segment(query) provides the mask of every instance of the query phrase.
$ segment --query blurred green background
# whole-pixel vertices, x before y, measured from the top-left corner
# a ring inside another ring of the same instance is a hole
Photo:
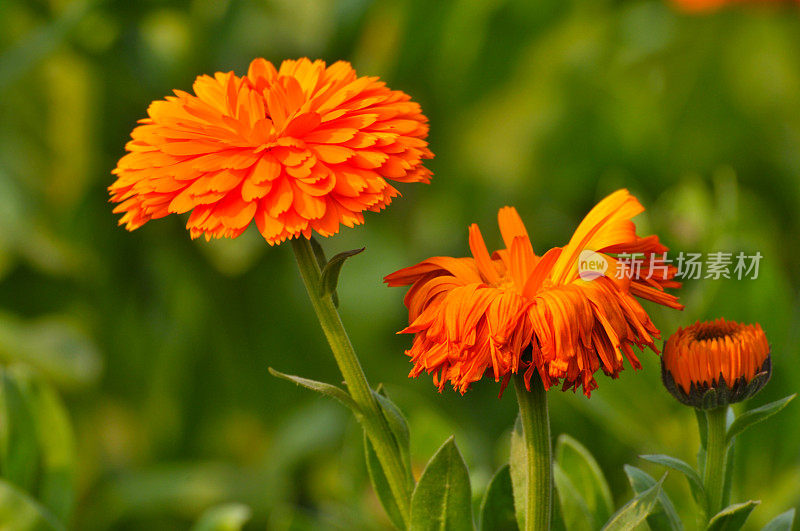
[[[616,187],[629,187],[649,210],[637,220],[642,233],[657,232],[674,251],[762,253],[758,280],[688,281],[680,292],[684,313],[647,305],[665,337],[681,325],[718,316],[763,324],[773,347],[774,378],[750,406],[782,397],[800,388],[800,365],[796,362],[800,316],[800,16],[791,6],[747,6],[702,16],[682,14],[660,0],[386,0],[160,0],[138,1],[0,0],[0,361],[9,366],[26,365],[61,392],[75,430],[77,504],[71,520],[75,529],[185,529],[206,508],[224,501],[241,501],[253,509],[253,529],[382,529],[388,524],[366,478],[359,428],[342,407],[269,375],[266,367],[334,383],[340,379],[286,246],[268,247],[253,228],[236,240],[191,242],[178,216],[151,223],[131,234],[118,227],[105,191],[130,131],[152,100],[191,86],[195,75],[223,70],[242,74],[253,57],[348,59],[361,74],[377,75],[420,102],[431,123],[433,184],[399,186],[403,194],[384,214],[368,214],[365,225],[322,242],[329,254],[366,245],[367,252],[347,262],[340,283],[341,312],[372,384],[382,382],[410,419],[414,462],[418,471],[451,432],[470,466],[476,499],[507,454],[508,434],[516,413],[513,392],[497,400],[498,385],[486,381],[463,397],[449,390],[439,395],[428,377],[407,380],[409,337],[393,334],[407,323],[402,290],[383,287],[382,276],[431,255],[466,255],[468,223],[479,222],[491,248],[499,245],[495,212],[506,203],[517,206],[539,252],[564,243],[592,204]],[[550,392],[553,433],[569,433],[591,449],[610,481],[617,507],[632,496],[622,468],[628,462],[659,476],[661,470],[636,458],[640,453],[670,453],[693,463],[698,440],[693,412],[675,402],[659,384],[658,356],[644,352],[642,372],[625,371],[617,382],[604,377],[590,400],[572,393]],[[800,405],[796,404],[739,439],[733,500],[762,499],[748,524],[754,529],[800,502]],[[686,482],[675,473],[665,485],[691,530],[690,498]]]

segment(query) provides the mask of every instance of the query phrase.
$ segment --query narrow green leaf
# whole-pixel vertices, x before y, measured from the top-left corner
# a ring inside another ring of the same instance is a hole
[[[251,509],[245,505],[236,503],[231,503],[213,507],[205,511],[193,526],[191,531],[237,531],[241,530],[243,526],[251,517]]]
[[[606,522],[613,512],[613,501],[609,485],[600,467],[590,452],[576,440],[568,435],[563,434],[558,437],[555,450],[556,461],[578,491],[585,502],[590,512],[598,523]]]
[[[585,500],[578,489],[566,474],[558,463],[553,463],[553,478],[559,500],[560,509],[564,525],[569,531],[590,531],[599,527]]]
[[[793,508],[779,515],[769,522],[761,531],[791,531],[793,525],[795,514],[795,509]]]
[[[527,459],[527,455],[520,415],[518,415],[514,427],[511,434],[510,449],[510,472],[513,490],[515,511],[517,522],[520,529],[525,529],[525,519],[527,499],[528,498],[527,491],[528,486],[526,481]]]
[[[643,523],[656,506],[663,482],[666,477],[666,473],[658,482],[648,489],[637,495],[617,512],[611,518],[602,529],[609,531],[627,531]]]
[[[349,258],[363,252],[366,248],[361,248],[340,253],[331,258],[322,270],[320,282],[320,296],[324,297],[330,295],[335,292],[338,282],[339,275],[344,262]]]
[[[471,502],[471,490],[468,469],[454,441],[452,435],[429,461],[413,493],[411,503],[411,520],[410,527],[411,531],[432,530],[441,531],[450,530],[459,531],[473,529]]]
[[[732,489],[735,452],[737,446],[733,440],[728,449],[726,457],[725,474],[723,486],[723,493],[721,502],[722,506],[728,506],[730,503],[730,497]]]
[[[20,370],[2,370],[2,411],[0,415],[0,471],[5,478],[25,491],[33,491],[38,470],[38,446],[36,429],[33,413],[25,397],[25,390],[30,384],[30,378]]]
[[[404,529],[405,525],[403,519],[402,514],[396,502],[390,486],[375,452],[365,432],[364,435],[364,444],[367,469],[372,484],[378,498],[391,521],[397,529]]]
[[[662,489],[658,497],[658,505],[655,509],[647,518],[647,522],[653,531],[671,530],[676,531],[682,530],[683,526],[681,521],[674,506],[666,492]],[[639,468],[625,464],[624,469],[634,493],[638,495],[650,488],[656,484],[656,480],[651,476]]]
[[[323,271],[328,262],[327,258],[322,247],[315,237],[312,236],[309,240],[315,257],[320,270]],[[338,309],[339,303],[338,295],[335,289],[331,294],[332,300],[335,305]]]
[[[75,443],[71,423],[65,406],[52,386],[36,378],[23,388],[24,397],[33,416],[38,444],[40,469],[38,481],[38,498],[56,517],[65,522],[69,521],[75,501],[74,480],[75,454]]]
[[[488,485],[480,506],[480,530],[485,531],[516,531],[518,527],[515,514],[513,494],[509,465],[504,465],[495,474]]]
[[[393,434],[402,460],[405,466],[407,477],[409,484],[413,486],[414,481],[411,469],[410,450],[410,434],[407,421],[401,411],[391,400],[381,385],[377,390],[372,392]]]
[[[274,376],[290,381],[308,389],[312,390],[337,400],[352,410],[357,417],[361,417],[361,409],[347,392],[340,388],[330,384],[309,379],[293,375],[284,374],[270,367],[268,370]]]
[[[46,509],[29,496],[7,481],[0,479],[0,529],[12,531],[64,531],[65,527]]]
[[[718,513],[711,519],[707,527],[707,531],[737,531],[742,528],[746,520],[752,511],[761,501],[757,501],[751,500],[750,501],[729,506]]]
[[[653,455],[639,455],[641,459],[668,467],[681,473],[685,476],[689,484],[690,490],[696,502],[703,510],[706,510],[707,504],[705,492],[701,478],[695,470],[686,462],[670,456],[661,454]]]
[[[700,446],[697,453],[697,469],[701,475],[703,475],[705,466],[708,426],[705,411],[693,408],[698,424],[698,430],[700,438]]]
[[[776,401],[746,412],[737,418],[729,428],[726,438],[728,444],[738,435],[751,426],[766,419],[783,409],[789,402],[795,398],[796,393]]]

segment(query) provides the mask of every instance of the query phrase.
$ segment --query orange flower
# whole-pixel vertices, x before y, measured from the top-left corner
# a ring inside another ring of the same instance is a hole
[[[109,188],[112,202],[121,203],[113,210],[130,231],[152,219],[192,211],[187,224],[192,237],[237,237],[255,219],[258,229],[270,245],[315,231],[326,237],[338,232],[341,223],[350,227],[363,222],[363,210],[379,211],[400,193],[386,179],[402,182],[429,182],[432,173],[421,162],[432,157],[425,140],[429,127],[419,105],[403,92],[391,90],[375,77],[358,77],[348,62],[330,64],[305,59],[284,61],[278,70],[265,59],[254,59],[246,76],[238,77],[232,72],[197,77],[192,94],[181,91],[149,105],[148,114],[133,131],[124,155],[113,172],[118,178]]]
[[[662,261],[666,249],[655,236],[639,237],[631,218],[645,210],[627,190],[619,190],[601,201],[587,214],[566,247],[552,249],[540,257],[534,253],[526,230],[516,210],[506,206],[499,211],[499,226],[506,247],[490,255],[476,224],[469,228],[469,243],[473,258],[434,257],[385,277],[389,286],[412,285],[405,298],[410,326],[400,332],[416,334],[412,348],[407,352],[414,366],[409,376],[415,377],[424,372],[434,373],[434,383],[442,390],[447,380],[462,394],[490,369],[496,381],[504,378],[504,387],[512,373],[524,372],[527,386],[537,370],[546,389],[561,381],[564,389],[582,387],[587,397],[597,385],[593,375],[598,369],[615,378],[623,368],[623,354],[634,368],[641,368],[631,346],[655,348],[654,341],[660,334],[634,296],[681,310],[676,297],[665,292],[663,288],[680,286],[673,280],[676,270]],[[581,279],[578,261],[583,251],[595,251],[594,258],[605,260],[610,271],[624,271],[623,278],[602,274],[591,280]],[[638,271],[608,254],[644,253],[644,266]]]
[[[747,325],[721,319],[709,322],[698,322],[686,328],[680,328],[665,342],[662,360],[662,375],[665,386],[682,403],[705,409],[713,408],[743,400],[755,394],[766,384],[771,373],[770,347],[764,332],[759,324]]]

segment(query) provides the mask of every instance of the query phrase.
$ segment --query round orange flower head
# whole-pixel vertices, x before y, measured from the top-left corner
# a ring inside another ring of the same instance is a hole
[[[698,322],[686,328],[680,328],[665,342],[662,360],[662,380],[669,392],[681,403],[703,409],[712,409],[744,400],[754,395],[765,386],[771,375],[770,347],[765,334],[759,324],[747,325],[721,319],[709,322]]]
[[[537,371],[546,389],[560,382],[563,389],[582,387],[587,396],[598,386],[593,375],[599,370],[616,379],[626,358],[634,368],[642,367],[631,346],[656,348],[653,341],[660,335],[636,297],[681,310],[677,298],[664,290],[681,285],[674,280],[675,268],[664,263],[666,248],[656,236],[638,237],[632,218],[645,209],[627,190],[619,190],[604,199],[587,214],[566,246],[552,249],[540,256],[535,253],[525,227],[514,207],[503,207],[497,216],[505,247],[490,255],[477,225],[469,227],[470,258],[434,257],[385,277],[389,286],[412,285],[404,299],[409,311],[409,326],[400,332],[416,334],[411,349],[406,352],[414,366],[409,376],[415,377],[425,372],[434,374],[434,383],[442,390],[447,380],[462,393],[489,372],[505,386],[513,373],[523,373],[527,387]],[[641,257],[637,260],[625,260],[636,253]]]
[[[403,92],[391,90],[375,77],[358,77],[348,62],[330,64],[304,59],[284,61],[278,69],[262,58],[251,62],[247,75],[239,77],[232,72],[197,77],[191,93],[181,91],[149,105],[148,114],[133,131],[124,155],[113,172],[118,178],[109,188],[112,202],[119,203],[114,212],[123,214],[119,222],[132,231],[152,219],[191,211],[187,224],[192,239],[204,234],[206,239],[239,236],[254,219],[261,234],[270,245],[303,235],[308,238],[315,231],[325,237],[338,232],[341,223],[349,227],[363,223],[363,211],[380,211],[399,193],[386,179],[402,182],[429,182],[432,173],[423,166],[423,160],[433,157],[425,142],[429,127],[419,105]]]

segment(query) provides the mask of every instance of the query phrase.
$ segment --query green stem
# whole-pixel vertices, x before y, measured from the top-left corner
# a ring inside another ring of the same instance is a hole
[[[296,260],[307,291],[317,316],[351,396],[358,405],[362,414],[360,420],[381,464],[388,483],[405,522],[409,523],[412,481],[407,473],[400,455],[392,432],[377,403],[338,313],[330,296],[321,296],[319,290],[321,272],[309,240],[302,237],[291,240]]]
[[[549,531],[550,522],[552,491],[552,456],[548,407],[546,392],[538,374],[536,372],[530,382],[531,391],[527,390],[523,377],[519,374],[513,378],[518,401],[526,453],[527,468],[526,473],[527,496],[525,514],[525,531]]]
[[[727,406],[717,408],[706,411],[707,427],[707,443],[704,473],[704,486],[708,502],[708,519],[712,517],[722,509],[722,504],[725,476],[727,446],[726,441],[726,434]]]

